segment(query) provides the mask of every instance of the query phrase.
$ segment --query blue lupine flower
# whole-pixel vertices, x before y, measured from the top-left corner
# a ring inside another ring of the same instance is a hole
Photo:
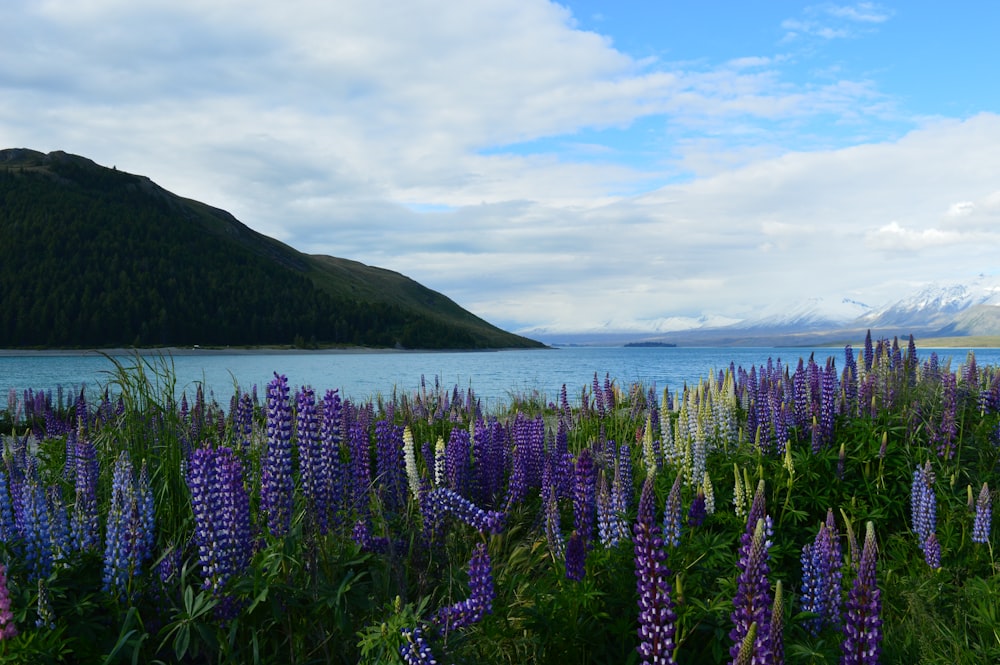
[[[803,578],[801,596],[801,610],[819,615],[806,622],[807,629],[814,635],[818,635],[823,625],[837,626],[840,622],[841,568],[841,552],[832,511],[828,510],[827,521],[820,526],[813,543],[807,543],[803,548],[801,561]]]
[[[67,558],[72,550],[72,544],[66,507],[64,505],[57,486],[50,486],[47,493],[50,528],[52,545],[53,561],[59,561]]]
[[[291,523],[294,490],[292,474],[291,425],[291,411],[289,403],[289,390],[286,377],[275,373],[275,378],[268,384],[267,395],[267,438],[266,455],[262,463],[261,506],[266,517],[269,531],[274,537],[282,537],[287,533]]]
[[[400,654],[404,661],[408,665],[436,665],[438,661],[434,657],[432,650],[424,637],[421,629],[418,627],[411,630],[404,628],[401,632],[405,640],[404,644],[400,647]]]
[[[123,451],[116,460],[113,470],[110,506],[108,510],[104,558],[103,581],[103,591],[114,594],[121,600],[125,597],[133,572],[131,557],[135,544],[130,540],[136,534],[132,527],[132,515],[136,505],[136,495],[132,472],[132,466],[127,454]]]
[[[10,543],[19,536],[16,528],[10,495],[8,489],[7,474],[0,470],[0,542]]]
[[[50,527],[45,495],[34,478],[27,478],[22,484],[22,519],[18,529],[21,537],[25,564],[28,571],[27,578],[29,582],[34,582],[38,579],[47,577],[51,573],[53,561],[52,556]]]
[[[75,477],[74,482],[75,502],[71,519],[71,532],[74,551],[100,550],[100,540],[97,498],[98,466],[94,444],[81,434],[77,438],[74,451],[75,461]]]
[[[306,513],[315,524],[320,525],[320,514],[325,512],[326,484],[328,480],[325,476],[327,467],[322,458],[319,417],[316,411],[315,394],[311,387],[303,387],[296,395],[296,436],[298,451],[298,461],[300,485],[308,507]]]
[[[492,613],[492,602],[495,597],[495,592],[491,568],[491,562],[485,544],[479,542],[469,562],[468,574],[470,594],[466,600],[441,608],[432,620],[445,632],[470,625],[479,621],[487,614]]]
[[[681,493],[681,484],[682,474],[678,473],[667,499],[665,509],[663,531],[664,542],[673,547],[679,546],[680,542],[682,516]]]
[[[923,548],[924,551],[925,561],[932,570],[938,570],[941,566],[941,546],[936,536],[936,533],[932,533],[928,535]]]
[[[546,537],[549,549],[556,559],[563,559],[565,551],[565,543],[561,532],[560,515],[555,486],[549,486],[545,506],[545,527]]]
[[[972,542],[983,544],[989,542],[991,528],[992,514],[992,508],[991,495],[987,483],[984,482],[976,503],[976,509],[972,535]]]
[[[565,557],[565,573],[567,578],[574,581],[581,581],[585,575],[586,546],[583,540],[575,530],[566,544]]]
[[[844,627],[844,638],[841,644],[842,652],[841,665],[875,665],[879,659],[882,631],[880,591],[877,585],[876,574],[877,549],[873,524],[868,521],[866,536],[857,574],[846,602],[846,619]]]
[[[195,523],[194,540],[198,549],[198,556],[204,587],[217,596],[221,596],[229,580],[245,571],[252,557],[253,545],[251,533],[249,499],[243,483],[242,466],[230,447],[217,448],[201,448],[193,451],[188,472],[188,480]]]
[[[424,518],[432,527],[436,527],[444,516],[450,514],[483,533],[498,534],[503,531],[505,518],[505,514],[497,511],[488,511],[479,507],[449,488],[437,488],[427,493],[424,503]]]
[[[923,550],[928,537],[936,530],[936,498],[933,486],[935,479],[935,475],[928,460],[922,468],[918,465],[913,475],[913,480],[911,488],[911,514],[913,531],[916,533],[919,547]]]

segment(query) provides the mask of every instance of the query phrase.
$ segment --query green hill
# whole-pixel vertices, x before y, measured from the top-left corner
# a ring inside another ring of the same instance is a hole
[[[61,152],[45,154],[25,149],[0,150],[0,348],[208,345],[332,345],[442,349],[540,347],[540,343],[503,331],[459,307],[456,303],[400,274],[340,258],[308,255],[250,229],[225,211],[166,192],[148,178],[102,167],[87,159]]]

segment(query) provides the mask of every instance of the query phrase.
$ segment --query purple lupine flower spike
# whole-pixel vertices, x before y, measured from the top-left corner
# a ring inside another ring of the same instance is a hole
[[[490,558],[484,543],[479,543],[470,559],[468,571],[470,594],[466,600],[441,608],[432,620],[445,632],[470,625],[479,621],[487,614],[492,613],[492,604],[495,594]]]
[[[287,532],[291,523],[293,500],[292,458],[291,443],[291,410],[289,402],[289,390],[286,377],[275,373],[275,378],[269,383],[267,391],[267,434],[266,455],[262,463],[261,506],[266,517],[269,531],[274,537],[283,537]]]
[[[11,606],[11,601],[7,581],[7,569],[5,564],[0,563],[0,641],[16,637],[18,633]]]
[[[846,619],[844,627],[844,638],[841,644],[842,652],[841,665],[874,665],[878,662],[882,637],[882,631],[880,590],[877,585],[876,572],[877,549],[873,523],[868,522],[865,541],[856,578],[849,593],[846,605]]]
[[[673,547],[678,547],[680,543],[682,515],[681,494],[681,486],[682,474],[678,473],[667,499],[665,508],[663,532],[663,536],[665,543]]]
[[[423,635],[421,628],[418,627],[411,630],[405,628],[401,630],[405,641],[400,648],[400,654],[404,661],[408,665],[436,665],[438,661],[434,657],[432,650]]]
[[[806,622],[806,627],[815,637],[824,625],[838,626],[840,620],[841,570],[841,552],[832,510],[829,510],[826,523],[821,524],[813,543],[804,545],[802,556],[802,576],[801,609],[818,615]]]
[[[596,516],[596,468],[589,449],[585,448],[579,454],[576,462],[575,473],[574,499],[573,503],[574,513],[574,528],[583,542],[584,546],[590,549],[593,545],[594,524]]]
[[[580,581],[585,577],[586,546],[583,540],[575,530],[566,544],[565,559],[565,573],[567,578],[574,581]]]
[[[654,482],[653,476],[647,476],[640,498],[637,520],[633,528],[633,536],[636,581],[638,594],[639,624],[638,634],[640,643],[638,649],[642,663],[674,663],[676,623],[677,617],[671,596],[670,571],[666,565],[666,552],[655,516],[655,498],[653,490]]]

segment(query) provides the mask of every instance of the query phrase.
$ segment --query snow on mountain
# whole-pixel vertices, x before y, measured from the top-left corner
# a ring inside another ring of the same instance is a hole
[[[993,306],[1000,307],[1000,277],[981,275],[969,283],[931,284],[912,294],[890,304],[872,311],[859,319],[860,324],[874,326],[904,326],[909,325],[932,326],[947,326],[959,314],[973,307],[982,306]]]
[[[842,326],[870,312],[872,307],[853,299],[847,298],[836,300],[815,297],[790,305],[786,303],[768,305],[755,318],[742,321],[733,327],[756,329],[766,328],[770,329],[787,328],[794,328],[798,330],[810,330]]]

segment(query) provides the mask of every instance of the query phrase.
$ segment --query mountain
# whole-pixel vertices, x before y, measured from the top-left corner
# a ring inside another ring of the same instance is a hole
[[[533,330],[533,336],[551,344],[597,345],[636,342],[660,342],[688,346],[811,346],[839,344],[863,339],[867,332],[882,337],[914,335],[923,338],[1000,336],[1000,277],[981,275],[966,283],[932,284],[877,308],[850,298],[835,300],[813,298],[794,303],[777,303],[764,308],[752,318],[737,320],[707,317],[670,320],[681,324],[672,329],[653,326],[581,331],[572,334],[541,329]]]
[[[339,345],[415,348],[526,348],[542,346],[539,342],[501,330],[461,308],[450,299],[398,273],[341,258],[305,254],[247,227],[226,211],[173,194],[146,177],[103,167],[83,157],[62,152],[43,153],[26,149],[0,150],[0,347],[83,347],[205,345]]]

